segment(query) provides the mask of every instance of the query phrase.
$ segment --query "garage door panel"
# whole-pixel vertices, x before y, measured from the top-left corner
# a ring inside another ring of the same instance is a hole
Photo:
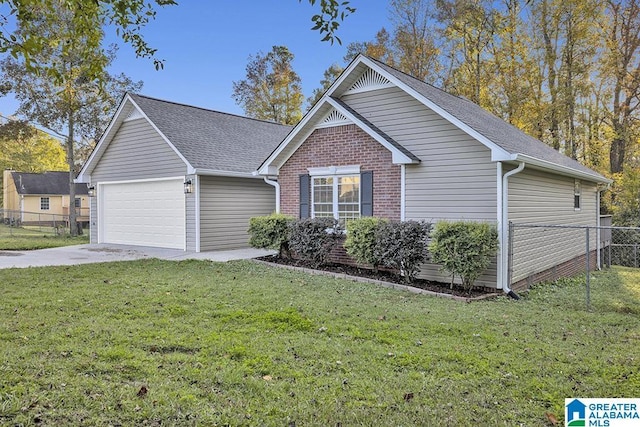
[[[102,242],[183,249],[185,244],[185,203],[182,179],[157,181],[128,183],[116,183],[103,185],[100,192],[102,205]]]

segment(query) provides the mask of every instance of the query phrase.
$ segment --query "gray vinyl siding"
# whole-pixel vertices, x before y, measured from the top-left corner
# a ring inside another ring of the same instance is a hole
[[[406,165],[406,219],[434,220],[444,218],[496,221],[497,212],[496,179],[496,165],[491,160],[490,150],[397,87],[343,96],[344,101],[396,141],[422,160],[419,165]]]
[[[90,209],[90,243],[97,243],[98,241],[97,213],[97,202],[96,197],[89,197]]]
[[[540,171],[527,169],[511,177],[509,181],[509,220],[516,224],[530,224],[588,226],[597,226],[597,209],[596,186],[592,183],[581,181],[581,210],[574,210],[574,179]],[[513,266],[512,283],[525,278],[532,274],[543,271],[575,258],[586,253],[586,231],[581,229],[527,228],[515,227],[513,239]],[[593,229],[590,235],[591,250],[595,250],[596,233]]]
[[[197,251],[196,214],[196,192],[195,177],[190,177],[194,183],[194,192],[190,194],[185,194],[186,220],[186,251]]]
[[[92,182],[119,181],[172,177],[186,174],[187,168],[185,163],[144,118],[123,122],[113,139],[101,157],[99,162],[91,173]]]
[[[184,162],[149,123],[144,119],[123,122],[113,139],[100,158],[99,162],[91,173],[92,185],[100,182],[163,178],[185,175],[187,168]],[[98,219],[96,197],[91,199],[91,243],[98,243]],[[186,241],[195,248],[195,233],[193,233],[193,241]],[[193,220],[187,211],[187,221]],[[187,209],[190,207],[187,199]]]
[[[201,251],[243,248],[248,247],[248,236],[247,232],[250,217],[268,215],[275,211],[275,189],[261,180],[248,178],[208,177],[201,177],[200,186],[201,191],[200,208],[200,229]]]
[[[420,164],[406,166],[405,195],[405,220],[424,220],[432,222],[442,219],[456,220],[460,219],[496,222],[497,206],[496,164],[491,161],[491,153],[489,149],[398,88],[387,88],[378,90],[344,96],[342,100],[392,138],[422,160]],[[439,271],[439,266],[428,263],[422,266],[420,276],[427,279],[449,282],[450,278]],[[496,265],[495,261],[484,275],[475,283],[479,286],[496,287],[497,282]]]

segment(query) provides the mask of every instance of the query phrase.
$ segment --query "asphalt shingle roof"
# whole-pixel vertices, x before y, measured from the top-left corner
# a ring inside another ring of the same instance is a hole
[[[26,173],[23,172],[11,172],[18,194],[25,195],[69,195],[69,172],[63,172]],[[89,193],[86,184],[76,184],[75,189],[76,195],[85,195]]]
[[[273,123],[157,99],[135,94],[129,94],[133,100],[194,168],[217,171],[252,173],[286,136],[293,127]]]
[[[599,177],[606,180],[603,176],[578,162],[562,154],[539,140],[528,135],[519,129],[490,113],[478,105],[466,99],[453,95],[395,69],[373,58],[369,58],[387,72],[459,120],[503,149],[510,154],[521,154]]]

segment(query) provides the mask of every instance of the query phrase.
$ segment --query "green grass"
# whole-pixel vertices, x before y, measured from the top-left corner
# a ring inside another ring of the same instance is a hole
[[[584,281],[577,279],[536,287],[519,302],[503,298],[469,304],[263,266],[248,261],[220,264],[201,261],[142,261],[63,267],[0,270],[0,425],[95,425],[400,426],[427,425],[473,426],[486,425],[527,426],[548,425],[545,411],[563,419],[565,397],[640,397],[640,270],[621,269],[596,274],[592,279],[592,310],[585,310]]]
[[[50,228],[28,227],[15,228],[4,225],[0,225],[0,250],[32,250],[57,247],[75,245],[89,243],[89,239],[88,232],[81,236],[73,238],[66,234],[57,236],[54,229]]]

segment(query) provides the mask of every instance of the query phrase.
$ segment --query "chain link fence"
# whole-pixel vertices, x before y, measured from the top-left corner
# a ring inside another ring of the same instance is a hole
[[[508,272],[509,282],[514,289],[523,289],[541,281],[551,281],[579,274],[585,274],[587,306],[590,306],[590,275],[593,270],[617,266],[640,268],[640,228],[611,226],[610,217],[604,217],[600,226],[557,225],[543,224],[509,224],[508,258]]]
[[[38,212],[31,212],[0,209],[0,217],[2,220],[1,225],[4,233],[11,235],[26,235],[36,233],[40,234],[61,235],[69,233],[69,227],[68,216],[56,214],[50,214]]]

